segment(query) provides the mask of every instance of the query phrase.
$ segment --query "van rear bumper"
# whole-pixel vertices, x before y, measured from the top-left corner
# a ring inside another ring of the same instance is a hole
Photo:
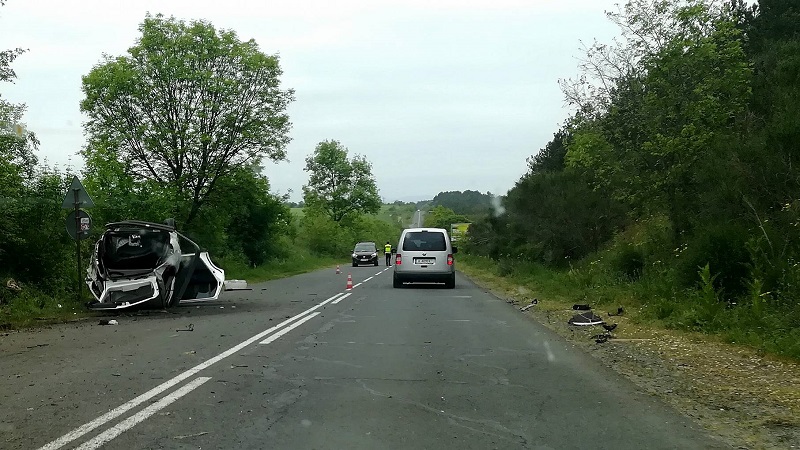
[[[401,272],[395,271],[394,275],[397,280],[403,282],[444,282],[450,279],[454,275],[454,271],[440,272]]]

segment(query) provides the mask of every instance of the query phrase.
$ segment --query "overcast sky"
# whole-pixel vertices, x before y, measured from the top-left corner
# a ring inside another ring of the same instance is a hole
[[[85,118],[79,111],[81,77],[101,60],[101,54],[121,55],[134,44],[146,12],[161,13],[181,19],[206,19],[219,28],[234,29],[242,40],[254,38],[266,54],[280,54],[283,87],[296,89],[296,99],[287,110],[293,124],[288,152],[289,161],[267,165],[265,170],[275,193],[292,192],[292,201],[302,200],[302,186],[307,180],[304,160],[321,140],[337,139],[353,154],[365,155],[371,163],[382,198],[387,201],[430,199],[440,191],[469,190],[505,194],[526,171],[526,159],[545,145],[569,114],[556,81],[576,75],[581,42],[608,41],[618,32],[603,13],[616,8],[614,0],[408,0],[393,2],[377,0],[306,1],[302,0],[245,1],[191,0],[113,2],[106,0],[9,0],[0,10],[0,49],[20,47],[30,49],[13,64],[19,78],[14,84],[0,83],[0,93],[7,100],[28,105],[24,123],[42,140],[38,155],[53,165],[83,167],[77,152],[85,143],[82,126]]]

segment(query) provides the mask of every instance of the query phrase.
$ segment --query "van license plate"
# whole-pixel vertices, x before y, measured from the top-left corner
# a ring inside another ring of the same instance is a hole
[[[415,258],[414,263],[420,265],[430,265],[435,263],[435,258]]]

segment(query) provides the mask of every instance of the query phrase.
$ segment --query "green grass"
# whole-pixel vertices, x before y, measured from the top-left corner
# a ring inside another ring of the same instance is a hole
[[[0,306],[0,330],[7,329],[19,329],[54,323],[61,323],[98,315],[97,313],[89,311],[85,308],[84,303],[89,300],[87,291],[84,287],[83,293],[86,297],[82,301],[77,299],[74,293],[47,294],[33,287],[24,286],[21,292],[4,292]]]
[[[257,267],[248,267],[247,265],[232,261],[220,263],[225,270],[227,279],[242,279],[251,284],[276,279],[283,278],[320,269],[327,267],[334,267],[337,263],[342,264],[342,258],[336,259],[322,256],[321,257],[308,255],[296,256],[279,260],[274,260]]]

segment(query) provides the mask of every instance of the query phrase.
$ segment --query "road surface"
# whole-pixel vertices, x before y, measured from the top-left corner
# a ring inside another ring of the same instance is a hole
[[[172,310],[114,317],[120,324],[101,326],[95,320],[0,336],[0,448],[215,449],[387,449],[391,448],[470,449],[687,449],[726,448],[686,419],[538,324],[459,275],[454,291],[430,285],[392,289],[391,272],[382,267],[351,268],[355,287],[346,291],[346,275],[326,270],[252,286],[252,290],[226,292],[218,301],[184,305]]]

